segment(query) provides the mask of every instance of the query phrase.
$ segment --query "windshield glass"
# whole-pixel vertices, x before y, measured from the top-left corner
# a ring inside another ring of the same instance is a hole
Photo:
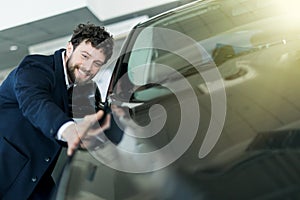
[[[241,76],[245,79],[253,78],[256,74],[255,68],[247,66],[248,60],[245,56],[276,46],[284,45],[289,48],[293,48],[292,43],[296,44],[300,38],[300,26],[295,26],[299,21],[299,15],[295,16],[295,12],[288,7],[288,2],[283,4],[282,1],[275,0],[257,1],[244,0],[240,1],[209,2],[201,5],[196,5],[192,8],[182,10],[169,16],[143,24],[137,28],[140,32],[135,41],[128,62],[128,72],[129,80],[136,86],[159,81],[165,83],[175,78],[173,72],[179,72],[185,77],[197,74],[197,69],[204,72],[208,67],[213,65],[218,67],[222,77],[226,80],[225,85],[233,85],[228,81],[233,80],[238,83]],[[273,55],[278,57],[282,56],[277,50]],[[172,69],[161,67],[161,65],[171,67]],[[192,58],[194,63],[190,63],[190,58]],[[196,80],[198,85],[201,80]],[[205,89],[205,83],[202,87]]]
[[[103,183],[100,187],[114,194],[112,199],[222,199],[264,199],[272,198],[285,199],[289,193],[295,195],[297,181],[299,160],[300,98],[300,13],[300,1],[294,0],[201,0],[153,18],[136,26],[130,33],[123,47],[115,68],[108,94],[111,107],[111,115],[115,122],[111,124],[112,131],[105,135],[113,134],[115,123],[124,131],[121,142],[116,146],[109,142],[86,153],[97,159],[90,159],[85,164],[75,163],[75,174],[81,167],[85,173],[76,174],[71,181],[74,194],[82,187],[87,193],[94,187],[94,194],[101,193],[93,180]],[[84,182],[77,181],[82,177],[86,178]],[[108,166],[109,170],[103,168],[102,164]],[[115,179],[110,179],[110,172]],[[289,199],[297,199],[293,196]]]
[[[226,94],[226,105],[226,119],[223,131],[232,135],[226,139],[236,141],[234,133],[242,133],[237,138],[244,139],[254,136],[256,133],[285,127],[297,127],[299,123],[295,122],[300,116],[300,108],[298,87],[300,56],[300,14],[288,1],[272,0],[259,1],[255,0],[229,0],[225,1],[209,1],[205,3],[187,7],[153,19],[136,27],[129,43],[126,55],[121,61],[124,66],[122,76],[125,72],[128,81],[126,90],[116,86],[115,94],[119,95],[130,92],[127,96],[127,101],[138,102],[156,101],[161,98],[167,98],[173,93],[179,93],[186,90],[182,83],[182,79],[187,80],[196,93],[200,107],[204,108],[208,118],[212,115],[212,102],[211,95],[220,92],[224,87]],[[216,68],[222,80],[215,78],[207,79],[206,75]],[[201,111],[202,120],[207,116]]]

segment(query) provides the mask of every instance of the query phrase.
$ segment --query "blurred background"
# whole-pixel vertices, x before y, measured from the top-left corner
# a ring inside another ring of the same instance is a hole
[[[16,67],[25,55],[38,53],[43,54],[52,54],[56,50],[60,48],[64,48],[69,40],[73,30],[77,24],[89,22],[104,26],[112,33],[116,41],[114,55],[111,61],[110,66],[106,66],[106,71],[112,71],[108,69],[113,66],[113,63],[117,57],[121,46],[131,28],[136,24],[149,18],[165,11],[193,1],[194,0],[127,0],[129,1],[113,0],[108,1],[100,0],[78,0],[74,1],[68,0],[49,0],[45,1],[33,0],[20,1],[14,0],[4,2],[0,9],[0,84],[12,68]]]

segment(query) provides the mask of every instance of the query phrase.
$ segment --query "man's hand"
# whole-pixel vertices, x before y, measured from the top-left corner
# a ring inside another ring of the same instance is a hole
[[[62,134],[62,137],[66,140],[68,144],[68,148],[67,152],[68,156],[71,156],[78,147],[85,137],[88,137],[95,136],[101,133],[110,127],[110,115],[107,115],[105,120],[102,126],[98,125],[100,126],[97,128],[92,128],[95,123],[98,123],[98,119],[99,120],[103,117],[104,113],[105,112],[101,110],[96,113],[91,115],[86,115],[83,119],[83,120],[68,127],[66,129]]]
[[[110,114],[107,114],[104,120],[101,124],[101,126],[99,125],[95,127],[95,126],[91,129],[89,129],[88,133],[84,136],[86,137],[81,138],[80,147],[84,149],[89,149],[94,150],[98,147],[100,146],[108,140],[104,134],[104,130],[110,128],[111,116]]]

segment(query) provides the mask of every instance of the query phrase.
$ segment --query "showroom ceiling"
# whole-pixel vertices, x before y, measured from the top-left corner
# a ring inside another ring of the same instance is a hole
[[[17,65],[25,55],[29,53],[28,48],[33,45],[47,41],[71,35],[72,31],[78,23],[82,23],[89,22],[105,26],[126,20],[141,16],[146,15],[150,17],[165,11],[177,7],[190,1],[178,1],[172,3],[166,4],[153,8],[140,11],[104,21],[100,21],[86,6],[82,8],[68,12],[54,16],[40,20],[35,21],[25,24],[0,31],[0,70],[1,70],[13,67]]]

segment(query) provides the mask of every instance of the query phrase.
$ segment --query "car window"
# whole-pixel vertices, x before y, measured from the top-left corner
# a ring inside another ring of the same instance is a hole
[[[184,10],[148,24],[147,23],[136,29],[142,29],[136,38],[128,60],[123,62],[128,62],[128,76],[133,85],[134,90],[139,87],[141,89],[131,97],[137,100],[149,100],[170,93],[163,87],[156,87],[178,79],[179,74],[185,77],[190,77],[189,80],[192,85],[196,87],[200,87],[205,94],[208,90],[207,85],[198,72],[202,72],[216,66],[224,79],[225,86],[231,86],[254,77],[256,73],[255,66],[248,67],[249,58],[245,56],[270,47],[299,39],[299,28],[292,27],[292,23],[287,23],[291,19],[286,10],[278,6],[278,2],[273,0],[267,0],[262,2],[256,1],[241,1],[212,2]],[[198,46],[198,52],[187,40],[191,39]],[[152,83],[157,83],[154,88],[145,87],[141,88],[144,84],[149,84]],[[284,31],[293,29],[288,35]],[[171,34],[175,33],[179,35],[172,38]],[[190,63],[191,58],[195,60],[195,63]],[[189,55],[187,58],[181,55]],[[197,74],[197,78],[192,77]],[[138,93],[144,93],[140,96]]]
[[[136,85],[141,85],[146,84],[147,77],[148,75],[149,65],[151,62],[152,51],[151,46],[152,36],[152,32],[150,31],[143,31],[137,38],[134,44],[129,61],[128,62],[128,76],[130,81]]]
[[[124,128],[123,138],[118,147],[107,145],[95,151],[88,152],[99,161],[116,171],[114,182],[108,187],[114,189],[115,199],[143,199],[155,195],[154,199],[249,199],[284,198],[297,199],[299,191],[295,186],[295,177],[299,174],[296,169],[299,164],[300,96],[299,90],[300,64],[300,14],[294,0],[203,0],[158,16],[136,26],[128,37],[117,62],[109,92],[109,99],[112,110],[112,115]],[[81,177],[92,176],[99,164],[95,160],[87,165],[77,164],[86,169]],[[98,169],[95,179],[107,186],[105,177],[98,174],[109,174]],[[78,180],[73,179],[74,191],[79,191]],[[94,184],[89,177],[87,184]],[[102,192],[97,188],[95,194]]]

